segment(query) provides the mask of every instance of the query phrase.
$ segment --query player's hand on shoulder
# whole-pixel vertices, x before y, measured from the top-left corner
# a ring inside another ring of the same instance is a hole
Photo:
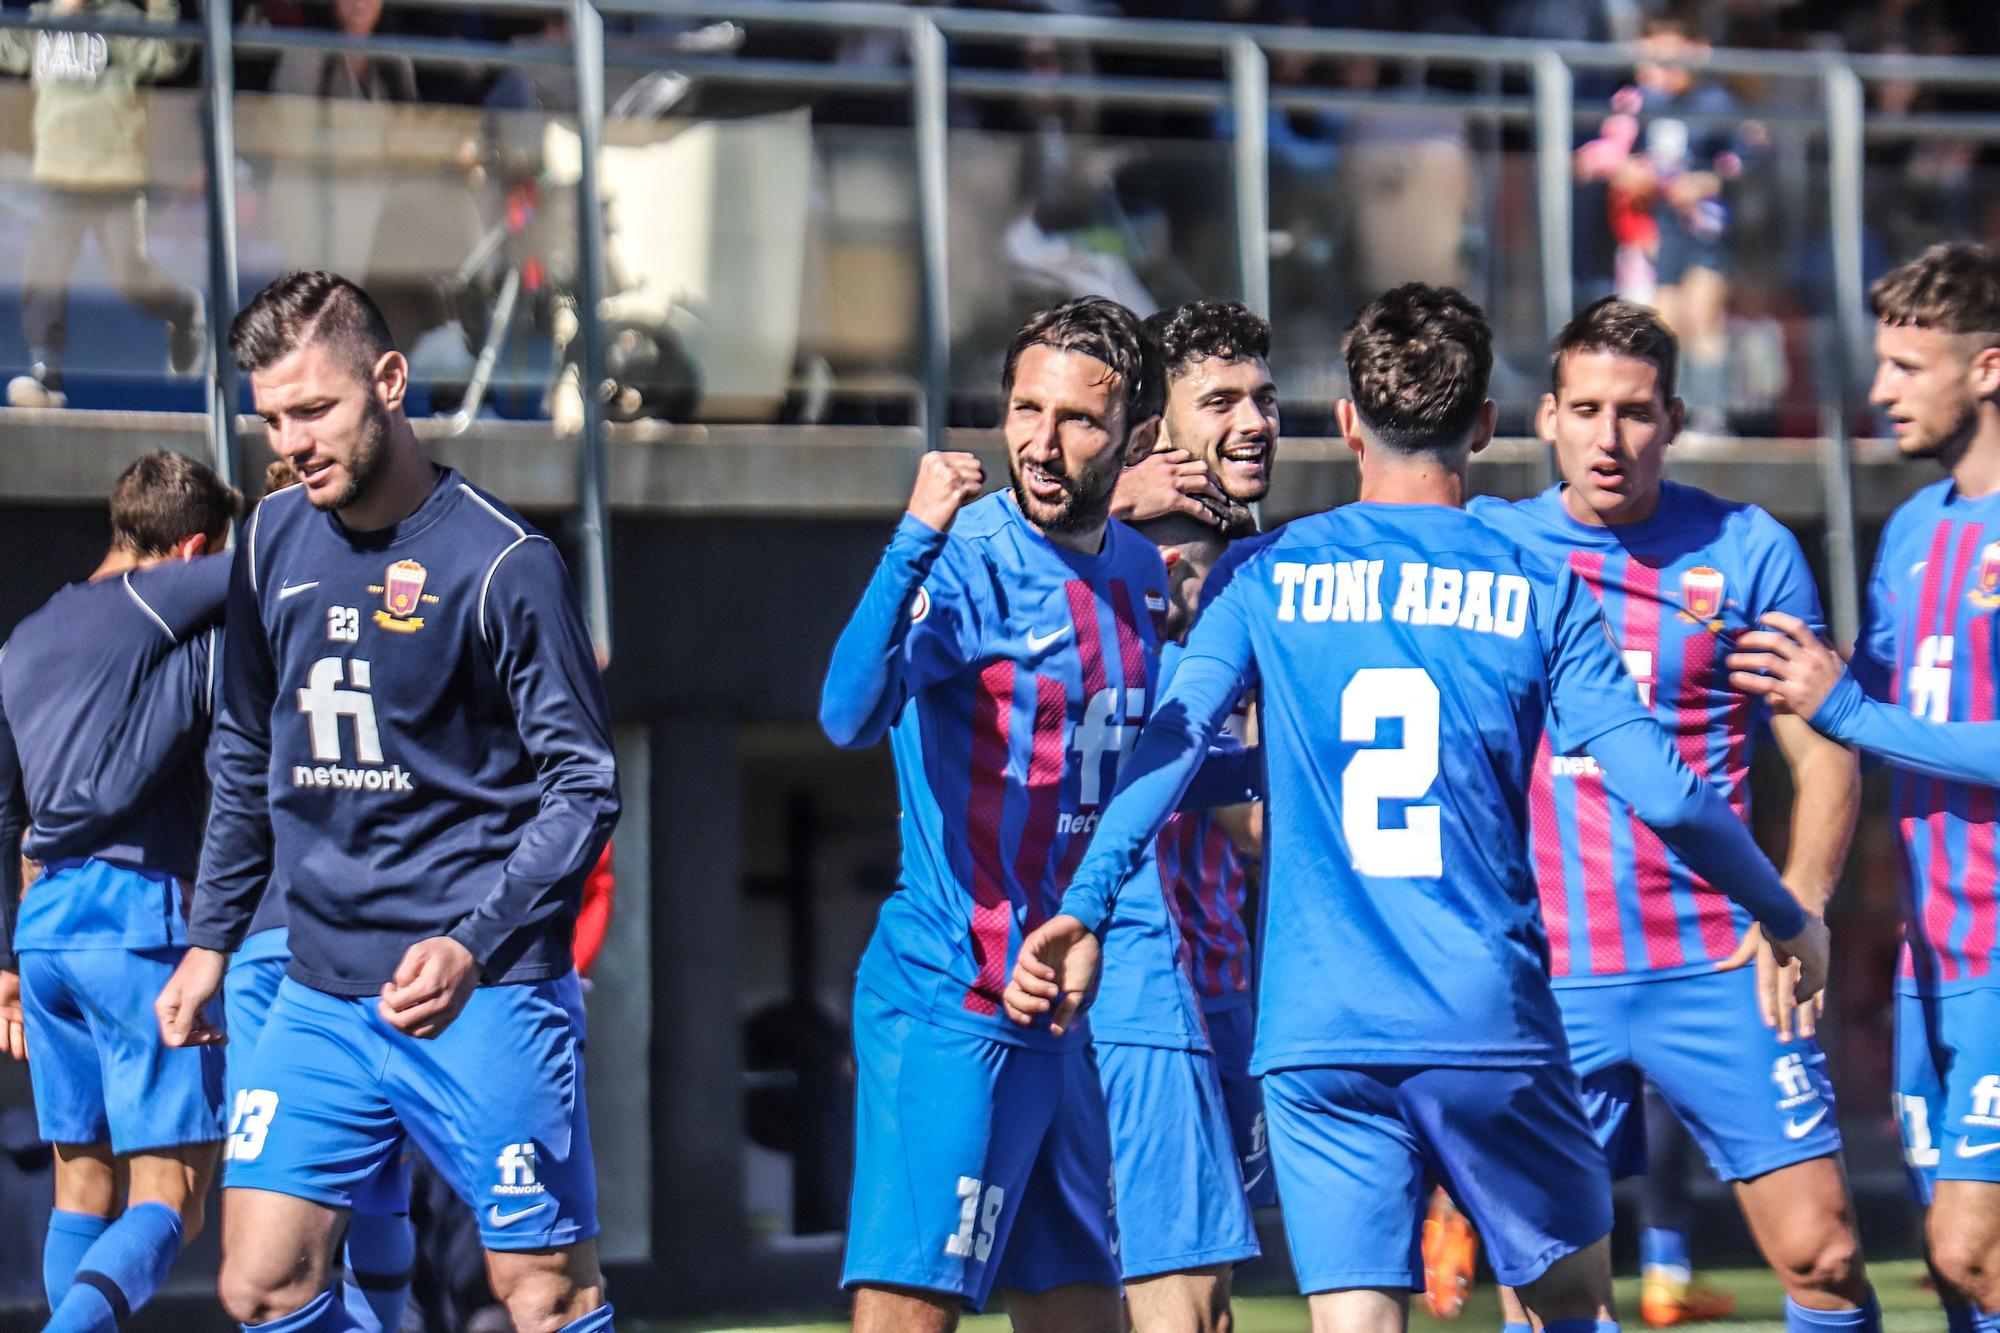
[[[0,970],[0,1052],[16,1060],[26,1061],[24,1019],[21,1003],[20,976],[15,972]]]
[[[208,1021],[206,1012],[208,1004],[220,990],[227,967],[227,955],[209,949],[189,947],[155,1001],[155,1011],[164,1044],[170,1048],[222,1044],[227,1041],[223,1028]]]
[[[417,941],[406,950],[391,981],[383,987],[377,1009],[383,1019],[403,1033],[422,1039],[434,1038],[443,1032],[456,1018],[476,988],[481,971],[475,958],[461,943],[444,935]]]
[[[1228,503],[1205,465],[1185,449],[1158,450],[1120,473],[1114,488],[1111,514],[1124,522],[1139,523],[1173,514],[1183,514],[1215,527],[1220,525]]]
[[[1008,1018],[1020,1027],[1034,1026],[1046,1016],[1051,1033],[1060,1035],[1069,1029],[1094,992],[1101,955],[1100,941],[1075,917],[1059,913],[1027,936],[1022,943],[1013,974],[1001,1000]]]
[[[1798,934],[1789,939],[1774,941],[1774,952],[1779,963],[1796,962],[1798,966],[1797,981],[1791,989],[1794,1000],[1802,1005],[1820,994],[1827,981],[1830,952],[1830,935],[1823,918],[1817,913],[1808,911],[1806,915],[1806,925]]]
[[[1726,658],[1732,689],[1765,697],[1775,711],[1810,719],[1824,703],[1845,672],[1843,660],[1800,619],[1782,612],[1767,612],[1761,619],[1766,629],[1749,631],[1737,637],[1734,651]]]
[[[938,532],[948,531],[959,510],[979,497],[984,487],[984,469],[977,456],[967,452],[937,450],[928,452],[921,459],[907,512]]]

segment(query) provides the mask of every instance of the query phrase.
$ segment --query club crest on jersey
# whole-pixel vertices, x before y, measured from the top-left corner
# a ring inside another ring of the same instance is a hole
[[[383,585],[370,585],[368,592],[383,594],[385,609],[374,612],[373,619],[379,627],[398,633],[413,633],[423,628],[425,621],[414,613],[427,603],[436,604],[437,596],[424,594],[427,572],[424,566],[414,560],[404,559],[391,564],[386,570]]]
[[[1166,599],[1158,590],[1147,589],[1144,596],[1144,602],[1152,623],[1156,640],[1164,641],[1167,637],[1167,613],[1168,607]]]
[[[2000,540],[1987,544],[1980,552],[1977,587],[1968,593],[1968,601],[1984,610],[2000,606]]]
[[[1681,578],[1683,608],[1679,613],[1681,619],[1693,623],[1702,623],[1713,632],[1721,632],[1723,626],[1717,618],[1724,604],[1726,581],[1723,572],[1707,566],[1698,566],[1685,572]]]

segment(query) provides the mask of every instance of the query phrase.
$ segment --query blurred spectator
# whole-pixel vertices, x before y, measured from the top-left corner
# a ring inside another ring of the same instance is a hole
[[[1139,247],[1118,202],[1115,183],[1090,152],[1097,124],[1094,107],[1052,92],[1027,98],[1018,110],[1028,136],[1022,163],[1021,209],[1005,231],[1004,248],[1011,279],[1032,304],[1050,304],[1076,296],[1097,295],[1112,298],[1144,316],[1159,306],[1133,266]],[[1031,76],[1048,79],[1089,72],[1088,55],[1079,48],[1036,39],[1023,48],[1024,69]]]
[[[171,369],[190,373],[200,360],[205,335],[200,295],[152,265],[146,249],[146,191],[149,181],[147,108],[139,85],[171,76],[191,55],[184,43],[151,38],[105,37],[85,32],[0,30],[0,71],[31,75],[35,93],[33,178],[39,189],[39,213],[26,246],[21,313],[32,369],[8,384],[8,401],[15,406],[63,407],[62,369],[66,350],[70,278],[87,233],[96,235],[98,248],[121,295],[167,325]],[[30,7],[31,15],[137,19],[143,12],[128,0],[55,0]],[[149,0],[143,17],[170,24],[179,16],[175,0]]]
[[[272,84],[272,92],[321,98],[372,101],[417,102],[418,96],[414,65],[407,58],[391,56],[368,57],[336,52],[289,50],[281,57]],[[374,34],[382,18],[383,0],[335,0],[334,11],[337,29],[350,37]]]
[[[1620,244],[1619,291],[1630,299],[1654,303],[1682,337],[1684,394],[1690,405],[1690,429],[1716,433],[1725,430],[1729,225],[1728,184],[1740,177],[1755,130],[1737,123],[1738,105],[1726,88],[1705,79],[1697,66],[1711,48],[1688,17],[1665,15],[1646,19],[1634,86],[1619,90],[1599,138],[1578,151],[1577,171],[1584,179],[1606,181],[1610,186],[1607,224]],[[1651,259],[1650,275],[1640,260]]]
[[[1467,229],[1478,205],[1478,186],[1463,117],[1446,110],[1397,107],[1393,96],[1380,96],[1349,118],[1349,139],[1340,178],[1342,191],[1353,209],[1354,272],[1363,301],[1390,287],[1413,281],[1456,287],[1466,287],[1464,256]],[[1341,83],[1351,89],[1377,93],[1383,81],[1380,62],[1364,57],[1343,61]]]

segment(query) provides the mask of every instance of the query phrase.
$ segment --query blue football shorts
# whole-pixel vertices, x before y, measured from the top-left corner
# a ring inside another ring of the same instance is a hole
[[[1103,1096],[1090,1046],[1080,1041],[1059,1052],[1011,1044],[911,1017],[865,987],[857,987],[852,1028],[857,1067],[856,1152],[843,1285],[902,1286],[957,1295],[973,1310],[982,1309],[995,1284],[1034,1293],[1073,1283],[1119,1284],[1110,1145]]]
[[[1662,979],[1558,989],[1557,994],[1587,1113],[1617,1177],[1645,1172],[1644,1085],[1649,1079],[1693,1135],[1722,1181],[1747,1180],[1790,1165],[1839,1152],[1841,1142],[1825,1057],[1814,1040],[1796,1038],[1787,1044],[1763,1024],[1758,1005],[1754,967],[1724,972],[1703,972]]]
[[[1127,1280],[1249,1259],[1260,1253],[1218,1071],[1210,1053],[1118,1043],[1097,1043],[1095,1052],[1107,1107],[1119,1209],[1121,1270]]]
[[[1303,1294],[1358,1288],[1422,1289],[1424,1271],[1419,1248],[1429,1175],[1445,1186],[1477,1227],[1499,1281],[1518,1287],[1540,1278],[1554,1262],[1608,1235],[1613,1221],[1609,1173],[1580,1102],[1574,1074],[1566,1065],[1517,1068],[1439,1068],[1404,1066],[1309,1067],[1272,1071],[1263,1079],[1273,1161],[1295,1271]]]
[[[454,1022],[438,1037],[422,1041],[398,1032],[378,1015],[376,997],[338,998],[284,978],[244,1072],[225,1150],[225,1187],[261,1189],[364,1212],[398,1212],[402,1200],[389,1200],[407,1133],[476,1215],[484,1248],[505,1251],[560,1247],[596,1235],[596,1189],[584,1089],[584,1024],[580,988],[573,972],[558,980],[478,988]]]
[[[1900,994],[1896,998],[1897,1106],[1912,1196],[1928,1207],[1936,1180],[1955,1180],[2000,1183],[2000,989],[1977,989],[1944,996],[1922,997]]]
[[[1211,1047],[1221,1081],[1246,1192],[1252,1208],[1273,1207],[1277,1202],[1276,1180],[1270,1165],[1269,1144],[1261,1079],[1250,1073],[1256,1026],[1255,1008],[1247,1003],[1205,1014]]]
[[[224,1068],[222,1051],[213,1047],[167,1048],[161,1040],[153,1003],[185,952],[180,945],[139,951],[112,947],[69,950],[27,949],[18,954],[31,1083],[40,1133],[47,1141],[63,1144],[109,1143],[114,1153],[127,1153],[216,1141],[223,1137]]]

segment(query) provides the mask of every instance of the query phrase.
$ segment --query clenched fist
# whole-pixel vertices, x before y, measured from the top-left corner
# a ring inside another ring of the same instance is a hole
[[[984,468],[976,456],[966,452],[934,451],[925,454],[920,463],[908,506],[909,514],[939,532],[948,531],[960,509],[979,497],[984,485]]]

